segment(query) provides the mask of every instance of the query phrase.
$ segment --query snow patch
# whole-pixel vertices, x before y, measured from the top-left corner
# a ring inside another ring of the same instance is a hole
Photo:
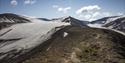
[[[88,24],[88,26],[93,27],[101,28],[103,26],[100,24]]]
[[[64,32],[63,37],[65,37],[69,34],[67,32]]]
[[[6,35],[0,36],[0,39],[10,39],[23,38],[21,40],[14,42],[16,43],[8,44],[8,45],[1,48],[0,47],[0,52],[5,52],[15,49],[16,49],[20,48],[18,49],[22,48],[27,49],[35,46],[41,43],[36,41],[42,36],[45,36],[47,33],[48,32],[52,29],[59,26],[64,26],[69,24],[67,23],[62,23],[52,22],[54,23],[50,22],[43,22],[45,23],[41,22],[43,23],[32,23],[18,24],[15,25],[10,27],[9,29],[8,27],[7,30],[9,30],[11,27],[12,30],[5,34]],[[0,33],[6,32],[6,30],[2,30],[1,32],[0,30]],[[41,40],[43,38],[43,40],[46,39],[46,38],[42,37]]]

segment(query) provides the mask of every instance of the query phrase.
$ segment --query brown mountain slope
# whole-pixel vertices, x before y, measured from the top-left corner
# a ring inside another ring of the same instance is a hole
[[[39,47],[41,50],[34,54],[29,58],[23,62],[21,63],[125,63],[125,36],[122,35],[118,33],[114,32],[110,30],[106,30],[93,28],[84,28],[69,26],[66,27],[60,30],[53,35],[52,39],[48,40],[44,45],[45,46],[41,45],[42,48]],[[65,32],[69,34],[65,37],[63,36]]]

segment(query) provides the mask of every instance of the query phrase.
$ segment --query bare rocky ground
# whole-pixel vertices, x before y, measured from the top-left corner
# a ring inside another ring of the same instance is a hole
[[[53,34],[52,38],[45,42],[37,48],[31,51],[31,52],[35,50],[36,52],[26,59],[25,61],[21,62],[22,63],[125,63],[125,36],[116,32],[110,30],[93,28],[84,28],[72,26],[67,26],[58,31],[54,34]],[[64,34],[66,33],[67,33],[65,37]]]

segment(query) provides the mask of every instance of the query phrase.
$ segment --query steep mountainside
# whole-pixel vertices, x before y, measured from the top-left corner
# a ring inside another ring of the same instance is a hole
[[[93,28],[85,28],[70,26],[68,26],[58,31],[53,35],[51,39],[45,42],[44,41],[44,45],[40,45],[37,49],[41,49],[40,50],[29,58],[26,58],[28,59],[22,62],[25,63],[125,63],[125,50],[124,52],[125,46],[125,36],[116,32],[110,30]]]
[[[23,23],[19,24],[19,23],[8,27],[1,30],[0,31],[0,63],[17,63],[21,61],[23,61],[21,60],[27,57],[26,55],[30,55],[29,54],[34,52],[32,51],[33,52],[28,52],[30,51],[37,47],[37,46],[41,44],[45,41],[51,38],[51,35],[61,28],[62,27],[67,26],[65,25],[69,25],[69,23],[66,23],[52,22],[41,21],[37,22],[39,21],[35,22],[34,21],[30,23]],[[35,18],[34,20],[36,20]]]

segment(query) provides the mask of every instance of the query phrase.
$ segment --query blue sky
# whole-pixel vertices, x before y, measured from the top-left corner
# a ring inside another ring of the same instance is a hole
[[[79,19],[86,20],[92,20],[107,16],[120,15],[124,15],[125,13],[125,0],[0,0],[0,13],[16,13],[16,14],[32,16],[46,18],[52,18],[66,16],[72,16]]]

